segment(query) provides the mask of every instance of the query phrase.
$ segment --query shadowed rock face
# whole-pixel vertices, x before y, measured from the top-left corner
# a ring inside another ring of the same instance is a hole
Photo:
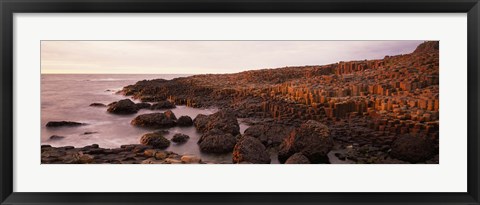
[[[108,112],[116,114],[132,114],[137,112],[138,110],[136,104],[129,99],[124,99],[117,102],[109,104],[109,106],[107,110]]]
[[[431,158],[435,155],[436,151],[435,146],[436,143],[432,140],[424,136],[417,136],[409,134],[403,135],[398,137],[392,144],[391,149],[391,156],[398,159],[414,163],[422,162]]]
[[[233,163],[238,163],[247,162],[257,164],[269,164],[271,160],[265,146],[257,139],[253,137],[247,136],[243,136],[236,144],[234,148],[233,153],[232,159]]]
[[[255,125],[251,126],[245,130],[244,135],[246,136],[250,136],[259,139],[262,143],[264,145],[268,147],[275,147],[280,145],[285,138],[289,136],[290,133],[293,129],[293,127],[277,124],[258,124],[260,125]]]
[[[207,153],[227,153],[232,151],[236,143],[236,138],[232,135],[230,133],[226,133],[218,129],[212,129],[202,135],[198,142],[201,151]]]
[[[309,120],[298,128],[291,132],[289,137],[284,140],[280,146],[278,157],[280,162],[284,163],[289,157],[296,153],[300,153],[309,159],[310,162],[315,163],[329,163],[327,155],[333,146],[333,141],[330,135],[328,127],[316,121]]]
[[[176,118],[172,111],[167,111],[164,113],[152,113],[140,115],[134,118],[131,122],[132,125],[141,127],[156,128],[167,128],[174,127],[176,124]]]

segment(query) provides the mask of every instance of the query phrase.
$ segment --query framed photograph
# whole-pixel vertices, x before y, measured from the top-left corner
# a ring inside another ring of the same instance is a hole
[[[212,204],[351,204],[364,203],[441,204],[479,204],[478,147],[479,5],[477,0],[390,1],[213,1],[176,1],[156,0],[139,2],[126,0],[65,1],[61,0],[13,1],[1,0],[1,86],[1,204]]]

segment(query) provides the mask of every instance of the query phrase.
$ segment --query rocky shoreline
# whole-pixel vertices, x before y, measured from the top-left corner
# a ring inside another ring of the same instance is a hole
[[[281,163],[292,164],[327,163],[393,164],[410,163],[439,164],[439,149],[438,42],[424,42],[411,54],[387,56],[383,59],[345,62],[322,66],[290,67],[248,71],[234,74],[198,75],[167,80],[160,79],[140,81],[133,85],[125,86],[119,93],[141,101],[137,103],[127,99],[105,105],[100,103],[91,103],[96,107],[106,107],[109,113],[120,115],[136,114],[141,109],[155,110],[154,113],[136,115],[131,122],[132,126],[155,129],[194,126],[201,136],[197,143],[202,152],[215,154],[232,153],[232,163],[247,164],[271,164],[272,151]],[[42,146],[42,163],[158,163],[162,164],[177,163],[216,163],[202,161],[199,156],[181,155],[163,150],[172,143],[181,143],[190,139],[180,133],[174,140],[165,139],[160,132],[145,133],[138,145],[126,145],[113,149],[106,149],[93,145],[80,148]],[[200,108],[216,107],[219,111],[210,115],[198,115],[193,119],[187,116],[176,117],[170,109],[178,105]],[[83,123],[60,121],[46,124],[52,126],[81,126]],[[251,126],[240,134],[238,118],[243,118]]]
[[[85,146],[86,147],[76,148],[72,146],[58,147],[52,147],[49,145],[41,145],[41,156],[42,164],[204,164],[199,157],[189,155],[181,155],[171,152],[153,148],[152,146],[147,146],[140,144],[122,145],[121,147],[112,149],[101,148],[96,144]]]

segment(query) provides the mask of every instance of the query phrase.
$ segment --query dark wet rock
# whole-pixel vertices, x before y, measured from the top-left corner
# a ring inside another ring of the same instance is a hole
[[[138,109],[135,103],[129,99],[124,99],[119,101],[118,101],[115,103],[109,104],[109,106],[107,110],[108,112],[116,114],[130,114],[137,113]]]
[[[143,135],[140,140],[140,143],[144,145],[150,146],[154,148],[163,149],[167,148],[170,144],[170,141],[164,137],[163,136],[163,135],[156,133],[148,133],[144,135]]]
[[[168,101],[162,101],[155,103],[151,105],[150,109],[154,110],[167,109],[171,109],[177,107],[172,102]]]
[[[198,142],[200,149],[202,152],[211,153],[227,153],[232,151],[236,143],[236,139],[232,134],[223,132],[222,130],[216,129],[212,129],[202,135]]]
[[[280,145],[285,138],[289,136],[290,133],[293,129],[293,127],[277,124],[257,124],[259,125],[255,125],[251,126],[245,130],[244,135],[253,137],[259,139],[262,143],[263,144],[268,147],[276,146]]]
[[[192,126],[193,124],[193,119],[192,121],[191,117],[187,116],[182,116],[178,118],[177,123],[178,126],[185,127]]]
[[[167,111],[163,113],[155,113],[143,114],[138,116],[134,118],[131,122],[132,125],[141,127],[158,128],[167,128],[174,127],[176,124],[176,118],[172,111]]]
[[[76,122],[70,121],[51,121],[46,124],[46,127],[61,127],[65,126],[68,127],[77,126],[86,125],[83,123]]]
[[[309,120],[298,128],[291,132],[289,137],[285,138],[279,148],[278,158],[281,163],[283,163],[291,156],[296,153],[300,153],[307,157],[311,163],[329,163],[327,153],[332,149],[333,145],[333,141],[330,135],[329,128],[325,125],[313,120]]]
[[[171,141],[177,143],[185,143],[190,137],[187,135],[179,133],[175,134],[172,138]]]
[[[308,158],[302,154],[300,153],[296,153],[291,156],[285,161],[285,164],[310,164],[310,162]]]
[[[104,107],[108,106],[102,103],[93,103],[88,106],[97,107]]]
[[[234,136],[240,134],[240,130],[238,122],[236,116],[235,112],[231,111],[232,110],[225,109],[212,114],[205,117],[204,115],[198,115],[195,119],[194,123],[197,129],[201,132],[207,132],[213,129],[217,129],[230,134]]]
[[[434,140],[432,140],[424,136],[408,134],[397,137],[398,138],[392,143],[390,155],[395,158],[413,163],[423,162],[434,157],[437,153]]]
[[[149,103],[141,102],[142,103],[137,103],[135,104],[138,110],[143,109],[150,109],[151,105]]]
[[[256,164],[269,164],[271,160],[265,146],[257,139],[253,137],[247,136],[243,136],[236,144],[233,151],[232,161],[235,163],[248,162]]]
[[[84,132],[83,135],[89,135],[98,133],[99,132],[86,131],[88,132]]]
[[[208,121],[208,116],[203,114],[198,114],[193,121],[194,124],[197,130],[206,130],[206,128]]]
[[[54,135],[52,135],[52,137],[51,135],[49,139],[52,140],[59,140],[65,138],[64,136]]]

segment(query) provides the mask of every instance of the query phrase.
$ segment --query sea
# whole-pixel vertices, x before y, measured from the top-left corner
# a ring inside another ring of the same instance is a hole
[[[116,148],[126,144],[138,144],[141,136],[154,130],[132,126],[129,122],[138,115],[163,111],[142,109],[137,114],[127,115],[119,115],[108,113],[106,107],[96,107],[88,106],[92,103],[101,103],[106,104],[123,99],[130,98],[116,93],[125,86],[133,84],[138,81],[162,78],[168,80],[175,78],[191,76],[184,74],[42,74],[41,79],[41,145],[82,147],[89,145],[96,144],[104,148]],[[175,133],[182,133],[190,136],[189,140],[183,144],[172,143],[166,150],[183,155],[189,154],[198,156],[208,163],[231,163],[231,153],[223,154],[207,154],[200,151],[197,142],[201,135],[193,127],[175,127],[168,129],[169,133],[165,137],[169,140]],[[211,114],[218,111],[214,108],[200,109],[183,106],[178,106],[172,110],[177,117],[188,115],[193,119],[199,114]],[[72,121],[86,123],[86,126],[49,128],[45,126],[49,121]],[[243,133],[248,126],[240,120],[240,132]],[[49,139],[53,135],[63,136],[63,139]],[[87,131],[94,134],[85,134]]]

